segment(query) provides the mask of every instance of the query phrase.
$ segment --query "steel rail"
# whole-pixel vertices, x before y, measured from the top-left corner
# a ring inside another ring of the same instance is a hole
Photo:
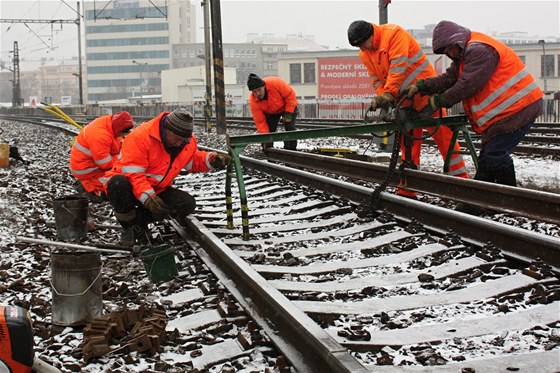
[[[406,187],[415,191],[432,194],[444,198],[477,205],[484,208],[520,215],[560,225],[560,195],[558,194],[507,186],[438,174],[406,169],[404,173],[406,180]],[[274,148],[267,151],[268,161],[280,162],[297,167],[303,167],[362,180],[380,183],[385,179],[388,173],[388,166],[359,161],[308,153],[288,151]],[[396,186],[400,183],[400,176],[396,171],[390,179],[390,184]]]
[[[244,305],[246,310],[255,318],[263,329],[268,330],[271,337],[294,366],[301,372],[365,373],[369,371],[340,344],[329,335],[315,322],[282,294],[208,229],[195,218],[189,215],[185,231],[177,223],[173,224],[176,230],[186,239],[193,239],[203,247],[195,250],[228,289]],[[227,286],[232,282],[232,286]]]
[[[504,250],[504,255],[526,262],[530,262],[539,258],[559,271],[560,267],[560,243],[559,239],[452,210],[397,196],[383,191],[380,196],[380,207],[394,214],[404,221],[418,220],[438,233],[444,234],[452,231],[474,244],[481,245],[491,243]],[[264,172],[278,177],[344,197],[361,205],[369,206],[372,189],[300,170],[246,157],[241,157],[243,166]]]

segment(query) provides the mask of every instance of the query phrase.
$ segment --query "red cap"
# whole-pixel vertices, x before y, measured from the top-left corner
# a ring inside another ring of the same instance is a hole
[[[123,112],[119,112],[113,115],[112,118],[112,126],[114,133],[115,134],[132,128],[134,125],[131,115],[128,112],[124,111]]]

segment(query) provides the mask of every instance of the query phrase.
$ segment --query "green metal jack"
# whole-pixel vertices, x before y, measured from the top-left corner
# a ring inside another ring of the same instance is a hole
[[[407,120],[396,122],[388,122],[329,128],[260,134],[256,134],[240,136],[227,136],[227,142],[232,162],[228,167],[226,178],[226,195],[227,223],[228,229],[233,229],[232,193],[231,182],[234,167],[240,195],[242,226],[242,238],[247,241],[250,237],[249,230],[248,204],[244,182],[240,154],[248,144],[307,139],[316,138],[346,136],[381,133],[388,131],[404,131],[416,128],[434,127],[434,119],[419,119],[417,120]],[[454,132],[453,140],[457,139],[458,133],[462,132],[475,165],[477,164],[476,150],[466,129],[467,119],[465,115],[438,118],[440,125],[449,126]],[[443,170],[448,170],[454,143],[452,140]]]

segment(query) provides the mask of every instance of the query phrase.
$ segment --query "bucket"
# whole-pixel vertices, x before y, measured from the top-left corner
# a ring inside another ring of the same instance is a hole
[[[87,324],[93,319],[102,315],[102,290],[100,253],[84,252],[51,252],[51,279],[52,301],[52,324],[70,326]]]
[[[0,143],[0,168],[7,168],[9,165],[9,144],[5,143]]]
[[[168,281],[174,278],[178,273],[175,261],[175,249],[166,245],[158,245],[160,246],[155,246],[141,252],[139,257],[143,260],[144,267],[149,277],[152,282]]]
[[[82,240],[86,237],[87,233],[88,203],[87,197],[73,195],[54,199],[53,203],[54,215],[58,238],[63,241],[73,241],[78,242]]]

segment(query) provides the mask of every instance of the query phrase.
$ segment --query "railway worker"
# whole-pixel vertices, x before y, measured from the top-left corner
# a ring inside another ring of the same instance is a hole
[[[133,129],[123,142],[120,161],[113,167],[112,175],[106,184],[106,192],[115,212],[115,216],[124,229],[120,244],[131,246],[145,238],[146,223],[162,220],[170,217],[177,219],[179,223],[184,224],[186,216],[195,210],[196,201],[188,192],[172,187],[175,177],[183,170],[190,172],[206,172],[225,168],[232,159],[227,155],[199,150],[193,131],[193,116],[186,108],[180,107],[171,112],[165,112]]]
[[[420,80],[408,88],[409,96],[417,91],[430,96],[429,101],[434,111],[441,107],[449,107],[462,101],[464,109],[474,131],[482,136],[482,148],[478,157],[478,169],[474,179],[489,182],[512,186],[516,186],[516,178],[513,160],[510,154],[527,133],[537,117],[541,114],[543,105],[543,94],[521,60],[512,49],[500,42],[482,33],[476,32],[450,21],[442,21],[434,28],[432,49],[435,54],[446,54],[452,61],[451,65],[441,76]]]
[[[283,124],[286,131],[296,131],[296,120],[298,113],[298,103],[294,89],[287,83],[279,77],[266,77],[262,79],[252,72],[248,77],[247,85],[251,93],[249,100],[250,107],[257,131],[260,133],[267,133],[276,132],[279,123]],[[298,140],[284,141],[284,149],[291,150],[296,150]],[[271,143],[262,143],[264,153],[265,151],[274,144]]]
[[[106,199],[103,185],[106,181],[106,176],[118,159],[121,148],[122,138],[133,128],[134,124],[131,116],[128,112],[124,111],[111,115],[107,115],[99,117],[83,127],[75,140],[71,150],[69,166],[71,174],[79,181],[78,191],[85,195],[93,202],[100,202]]]
[[[403,94],[408,86],[420,79],[436,76],[436,72],[421,49],[420,45],[408,32],[398,25],[390,24],[377,25],[360,19],[351,23],[348,29],[348,40],[351,45],[360,48],[359,56],[366,67],[376,94],[371,103],[369,110],[388,107],[395,104],[398,97]],[[432,136],[443,158],[446,158],[453,131],[443,125]],[[468,174],[463,157],[459,154],[453,154],[449,168],[449,174],[457,177],[468,178]],[[412,105],[415,110],[424,114],[436,116],[440,113],[429,109],[428,98],[417,95],[413,100]],[[420,163],[421,140],[414,140],[410,157],[412,163],[411,168],[417,169]],[[397,194],[405,197],[416,198],[416,192],[398,188]],[[404,140],[404,135],[400,140],[402,161],[406,159]],[[412,130],[414,138],[421,138],[423,131],[422,127]],[[460,145],[456,142],[453,147],[456,152],[460,152]],[[434,128],[426,128],[430,133]]]

